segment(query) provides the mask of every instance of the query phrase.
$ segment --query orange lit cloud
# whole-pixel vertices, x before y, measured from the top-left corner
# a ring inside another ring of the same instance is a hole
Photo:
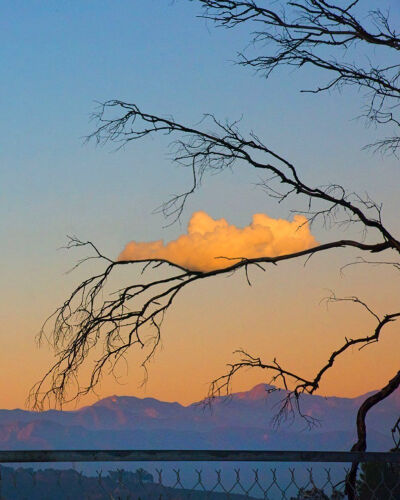
[[[215,220],[202,210],[193,214],[189,222],[187,233],[166,244],[161,240],[150,242],[129,242],[117,259],[122,260],[164,259],[191,270],[206,271],[227,267],[234,262],[217,257],[236,258],[255,258],[265,256],[276,256],[288,253],[300,251],[315,246],[317,243],[310,231],[306,218],[300,215],[295,215],[292,222],[281,219],[273,219],[264,214],[254,214],[250,225],[240,228],[230,224],[224,219]]]

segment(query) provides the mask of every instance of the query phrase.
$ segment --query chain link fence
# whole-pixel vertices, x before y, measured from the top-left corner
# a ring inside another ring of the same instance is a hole
[[[242,463],[237,467],[238,462],[230,463],[220,463],[215,467],[204,458],[204,452],[198,452],[203,454],[203,461],[196,463],[170,463],[145,461],[139,468],[137,463],[120,466],[121,462],[113,469],[101,462],[93,464],[85,463],[78,472],[76,465],[68,469],[64,463],[60,468],[38,465],[20,466],[0,465],[0,500],[106,500],[110,499],[127,500],[224,500],[264,499],[275,500],[338,500],[347,498],[344,492],[347,464],[332,464],[328,467],[322,463],[302,464],[292,464]],[[356,489],[356,498],[360,500],[400,500],[400,457],[396,454],[390,456],[390,462],[381,460],[377,462],[367,461],[361,464]],[[229,462],[234,462],[235,452],[229,452]],[[283,456],[283,461],[293,459],[293,455]],[[24,463],[32,458],[27,451]],[[184,452],[190,454],[184,458],[188,461],[192,452]],[[48,456],[44,455],[40,461],[44,462]],[[213,456],[214,461],[219,457]]]

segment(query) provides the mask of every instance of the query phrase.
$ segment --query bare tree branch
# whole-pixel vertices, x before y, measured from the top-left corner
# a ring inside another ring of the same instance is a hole
[[[303,194],[309,201],[309,218],[313,222],[319,217],[335,219],[340,215],[340,210],[345,216],[346,222],[360,222],[367,228],[376,229],[391,248],[400,249],[400,242],[396,240],[382,223],[379,206],[367,198],[365,199],[355,193],[347,193],[342,186],[332,185],[317,187],[308,186],[300,177],[295,165],[264,144],[253,134],[247,139],[240,134],[235,123],[222,123],[211,115],[206,115],[216,127],[217,132],[213,133],[192,128],[171,120],[142,112],[137,105],[114,100],[104,103],[97,115],[99,127],[88,139],[93,138],[100,143],[115,141],[124,144],[153,133],[176,134],[183,136],[173,143],[174,147],[173,161],[196,172],[192,188],[180,197],[174,197],[171,202],[176,212],[181,210],[188,195],[196,189],[197,183],[207,171],[219,171],[232,166],[239,160],[250,168],[259,169],[273,176],[263,183],[267,189],[270,185],[270,181],[277,181],[287,189],[284,194],[279,195],[274,191],[276,197],[283,199],[291,195],[298,196]],[[108,108],[119,108],[123,114],[118,118],[107,118]],[[324,202],[328,205],[326,209],[311,210],[312,202]],[[258,159],[260,154],[265,155],[265,162]],[[175,206],[180,201],[180,208]]]
[[[273,384],[279,380],[288,392],[284,399],[280,410],[275,418],[275,423],[279,423],[284,420],[289,416],[293,416],[293,410],[297,410],[298,413],[303,416],[308,424],[312,424],[313,420],[302,412],[299,401],[301,394],[305,393],[312,394],[316,392],[324,375],[334,364],[338,357],[340,356],[351,347],[358,346],[359,350],[379,340],[383,328],[388,324],[400,317],[400,312],[386,314],[382,319],[375,313],[371,309],[365,302],[356,297],[338,298],[332,294],[327,300],[331,302],[339,302],[348,301],[356,303],[360,305],[375,319],[377,324],[372,334],[352,339],[345,338],[345,341],[337,350],[333,351],[328,360],[312,379],[307,379],[291,371],[285,369],[274,359],[272,364],[264,364],[259,357],[254,357],[242,349],[235,352],[241,356],[240,361],[228,365],[228,369],[227,373],[213,380],[210,386],[207,400],[207,404],[211,404],[214,399],[222,395],[229,395],[233,378],[240,370],[251,368],[259,368],[273,373],[269,383]]]
[[[143,261],[114,261],[103,256],[91,242],[84,243],[72,237],[69,247],[88,245],[95,251],[95,258],[104,260],[107,266],[104,272],[81,283],[66,302],[58,309],[53,317],[52,335],[51,342],[59,359],[33,391],[34,405],[39,405],[52,396],[61,404],[64,400],[67,387],[71,380],[76,380],[78,370],[90,352],[102,342],[103,354],[95,363],[91,378],[87,386],[78,388],[76,396],[84,394],[96,387],[106,366],[113,366],[135,343],[142,349],[151,344],[150,357],[160,341],[160,330],[165,314],[180,291],[192,282],[226,273],[231,273],[243,268],[245,272],[250,265],[275,264],[281,261],[310,256],[333,249],[351,247],[367,252],[380,253],[389,249],[399,251],[400,243],[383,224],[379,207],[376,203],[353,193],[348,194],[342,186],[311,187],[302,181],[296,167],[282,156],[263,144],[254,134],[247,139],[241,135],[234,124],[224,124],[209,116],[219,133],[206,132],[189,127],[166,118],[162,118],[142,112],[136,105],[110,100],[102,106],[98,115],[99,127],[92,136],[99,142],[116,141],[122,144],[141,138],[151,133],[180,134],[175,143],[174,161],[191,168],[193,173],[193,186],[183,197],[172,200],[173,214],[179,214],[188,195],[196,189],[198,180],[208,171],[219,171],[240,161],[249,167],[268,172],[283,186],[288,186],[282,197],[302,195],[308,197],[310,210],[306,212],[311,223],[321,216],[325,222],[327,217],[335,224],[341,216],[340,224],[358,222],[367,230],[373,230],[378,239],[375,243],[369,244],[353,240],[337,240],[305,250],[285,255],[249,259],[238,256],[235,263],[210,272],[200,272],[183,268],[171,262],[151,259]],[[167,266],[179,272],[163,279],[140,283],[126,287],[102,303],[99,298],[110,275],[116,266],[139,263],[154,267]],[[332,364],[335,357],[352,345],[352,341],[333,356],[316,381],[305,387],[318,387],[319,380],[326,369]],[[108,108],[124,110],[123,117],[106,118]],[[156,333],[145,342],[142,333],[148,326]],[[325,203],[327,208],[311,210],[313,201]],[[50,391],[43,391],[44,384],[50,380]],[[262,161],[260,154],[266,156],[266,161]],[[265,186],[271,185],[266,179]],[[149,358],[145,358],[144,367]]]
[[[396,375],[380,390],[366,399],[360,407],[357,414],[357,433],[358,439],[351,449],[351,451],[365,451],[367,447],[367,432],[365,420],[368,412],[377,404],[386,398],[399,388],[400,384],[400,371],[398,371]],[[346,479],[346,492],[349,500],[353,500],[356,499],[356,480],[359,463],[357,462],[353,462]]]
[[[66,402],[67,387],[72,380],[76,381],[79,369],[89,355],[100,343],[103,347],[103,354],[96,360],[88,386],[78,388],[72,398],[86,394],[96,387],[108,363],[112,366],[121,359],[129,348],[136,345],[142,349],[152,346],[143,363],[144,368],[160,342],[160,328],[166,313],[171,307],[178,293],[185,287],[196,281],[234,272],[243,269],[246,273],[248,266],[254,265],[257,269],[261,264],[276,264],[332,249],[352,247],[371,252],[382,251],[386,246],[379,243],[370,245],[352,240],[339,240],[297,252],[273,257],[247,258],[238,258],[236,262],[220,269],[204,272],[190,270],[164,260],[113,261],[102,254],[93,243],[80,241],[73,237],[66,248],[89,246],[95,250],[94,258],[105,261],[107,265],[104,271],[82,282],[65,302],[45,323],[39,336],[39,343],[48,338],[56,353],[58,360],[32,390],[31,399],[35,407],[41,408],[53,396],[58,404]],[[163,278],[133,284],[119,290],[108,296],[107,300],[103,299],[104,290],[107,282],[115,268],[128,265],[144,265],[144,271],[150,267],[154,269],[164,266],[171,268],[175,273]],[[150,327],[154,333],[146,342],[144,339],[144,333]],[[51,322],[51,335],[47,338],[46,327]],[[48,381],[51,388],[43,392],[43,388]]]
[[[291,66],[301,69],[312,66],[322,70],[333,77],[325,83],[305,92],[318,93],[349,85],[366,91],[368,99],[365,114],[369,121],[378,125],[389,124],[393,125],[397,134],[399,125],[398,108],[400,67],[398,63],[384,65],[380,64],[373,65],[368,58],[363,65],[361,57],[350,59],[353,54],[372,47],[397,51],[400,49],[400,37],[391,26],[389,14],[378,9],[365,12],[360,11],[362,2],[349,0],[345,6],[318,0],[307,0],[272,2],[264,3],[251,0],[246,1],[224,0],[198,0],[204,7],[204,18],[212,20],[219,26],[234,28],[244,23],[254,25],[252,44],[255,49],[260,48],[264,53],[266,45],[269,49],[266,55],[262,53],[250,58],[243,54],[239,54],[239,63],[252,68],[268,77],[280,66]],[[399,145],[398,135],[374,142],[371,147],[380,151],[397,153]]]
[[[391,451],[400,451],[400,415],[399,417],[391,430],[392,438],[394,443],[394,447]]]
[[[340,272],[343,274],[344,269],[348,268],[348,267],[357,265],[362,264],[367,264],[375,266],[389,266],[395,268],[395,269],[400,271],[400,262],[380,261],[373,261],[367,260],[362,257],[358,257],[357,261],[351,262],[346,264],[340,268]]]

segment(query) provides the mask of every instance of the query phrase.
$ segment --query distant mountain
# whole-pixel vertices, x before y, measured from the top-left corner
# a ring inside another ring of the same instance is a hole
[[[355,418],[358,407],[367,395],[354,398],[327,397],[304,395],[302,399],[302,412],[320,420],[320,425],[305,431],[305,421],[298,417],[292,422],[285,422],[276,430],[271,422],[279,407],[279,403],[285,395],[285,391],[267,392],[271,387],[261,383],[249,391],[234,394],[229,398],[218,397],[210,410],[197,403],[185,407],[177,403],[162,402],[152,398],[144,398],[112,396],[75,411],[47,411],[42,413],[19,410],[0,410],[0,449],[80,449],[107,448],[156,449],[181,448],[218,449],[222,448],[348,450],[355,439]],[[400,412],[400,396],[398,391],[371,410],[367,420],[369,450],[388,450],[391,446],[390,429]]]

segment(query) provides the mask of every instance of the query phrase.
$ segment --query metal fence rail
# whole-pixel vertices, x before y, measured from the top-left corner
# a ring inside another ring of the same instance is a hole
[[[198,462],[323,462],[332,463],[336,462],[349,463],[354,461],[366,463],[371,462],[383,463],[387,462],[400,464],[400,452],[349,452],[327,451],[301,451],[227,450],[11,450],[0,451],[0,463],[47,462],[161,462],[185,462],[189,461]]]

